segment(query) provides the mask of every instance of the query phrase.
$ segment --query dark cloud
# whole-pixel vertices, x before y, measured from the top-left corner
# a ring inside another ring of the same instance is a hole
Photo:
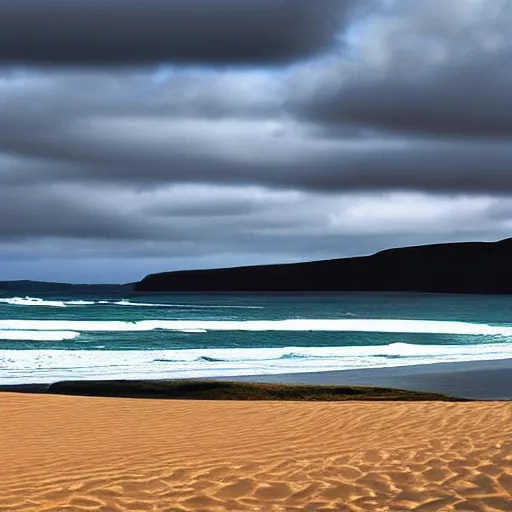
[[[433,0],[410,3],[399,1],[368,20],[359,33],[359,47],[351,60],[343,58],[332,60],[322,67],[314,64],[304,70],[296,80],[294,92],[289,99],[288,108],[302,118],[319,124],[326,131],[348,126],[369,130],[401,133],[412,137],[416,134],[435,137],[470,138],[474,137],[507,138],[512,137],[512,113],[507,107],[512,101],[512,41],[509,28],[512,22],[512,2],[508,0],[497,2],[482,1],[468,2],[461,1],[443,2]]]
[[[93,120],[53,126],[31,132],[29,126],[23,131],[0,134],[0,149],[17,157],[0,164],[0,173],[4,172],[6,181],[44,182],[49,180],[77,183],[129,184],[144,189],[175,183],[195,183],[257,185],[273,188],[333,193],[349,191],[401,190],[476,194],[512,191],[512,147],[508,141],[481,141],[469,143],[465,140],[409,139],[376,136],[372,138],[340,140],[311,138],[292,123],[282,122],[282,133],[276,135],[273,126],[259,120],[248,122],[235,119],[221,122],[208,120],[169,121],[152,118],[133,119]]]
[[[218,64],[243,64],[280,63],[309,56],[326,48],[332,44],[343,20],[353,6],[352,0],[90,0],[85,1],[49,0],[3,0],[0,4],[0,61],[12,64],[45,64],[68,65],[154,64],[160,62]]]
[[[432,69],[420,67],[411,73],[403,74],[392,74],[376,78],[370,74],[356,77],[348,83],[344,83],[335,90],[324,95],[314,94],[308,100],[290,105],[297,113],[310,121],[335,126],[339,124],[396,132],[436,136],[467,137],[512,137],[512,112],[503,106],[512,103],[512,47],[511,50],[491,56],[483,52],[475,52],[456,62],[450,62]]]
[[[116,211],[111,208],[106,208],[102,201],[91,201],[91,196],[85,197],[81,194],[70,194],[66,188],[53,186],[35,185],[30,187],[22,186],[7,186],[3,185],[0,189],[0,216],[3,220],[0,224],[0,239],[6,241],[45,238],[59,238],[63,239],[76,238],[87,240],[120,240],[127,239],[134,240],[147,237],[148,233],[144,228],[144,224],[137,221],[127,223],[120,210]]]

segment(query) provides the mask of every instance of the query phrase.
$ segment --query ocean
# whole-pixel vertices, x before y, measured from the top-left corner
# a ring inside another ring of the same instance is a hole
[[[282,294],[187,294],[107,296],[63,296],[17,297],[0,294],[0,384],[49,383],[61,380],[102,379],[140,379],[224,377],[422,365],[431,363],[507,359],[512,357],[512,297],[502,296],[439,295],[406,293]]]

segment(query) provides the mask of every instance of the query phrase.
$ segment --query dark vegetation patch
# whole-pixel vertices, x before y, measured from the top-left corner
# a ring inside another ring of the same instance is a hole
[[[206,400],[267,400],[290,401],[334,401],[357,400],[384,401],[462,401],[465,400],[438,394],[377,387],[333,386],[289,385],[203,380],[170,380],[144,381],[118,380],[116,381],[79,381],[59,382],[49,386],[47,392],[55,394],[114,397],[181,399]]]

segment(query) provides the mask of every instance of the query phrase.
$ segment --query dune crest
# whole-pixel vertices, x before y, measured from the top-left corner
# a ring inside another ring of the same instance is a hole
[[[2,426],[0,433],[0,510],[4,512],[83,512],[259,510],[266,511],[365,511],[417,510],[421,511],[512,510],[512,403],[370,402],[335,403],[179,401],[99,398],[1,393]]]

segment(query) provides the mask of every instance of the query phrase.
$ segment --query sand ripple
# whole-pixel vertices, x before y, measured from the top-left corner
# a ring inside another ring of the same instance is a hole
[[[438,402],[394,403],[313,403],[164,401],[11,394],[0,394],[0,512],[83,512],[259,511],[467,511],[512,511],[512,403],[442,403]]]

